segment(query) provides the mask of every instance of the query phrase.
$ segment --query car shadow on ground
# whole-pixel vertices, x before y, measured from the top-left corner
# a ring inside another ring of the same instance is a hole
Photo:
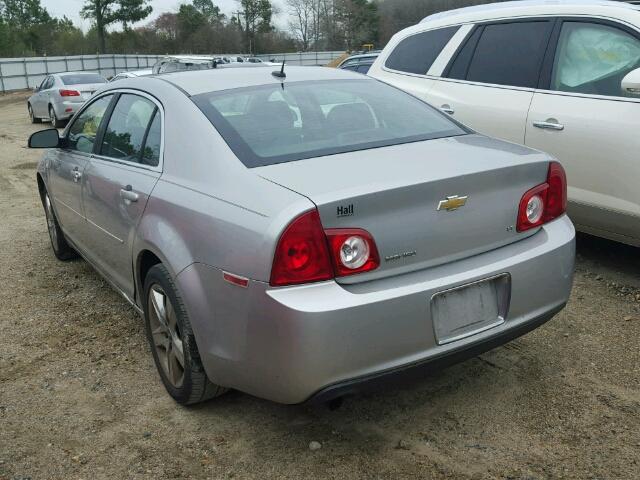
[[[640,248],[627,245],[582,233],[578,233],[576,246],[577,266],[604,276],[620,277],[618,279],[640,289]]]

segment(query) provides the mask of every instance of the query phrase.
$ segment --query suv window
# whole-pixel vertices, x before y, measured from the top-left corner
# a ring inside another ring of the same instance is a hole
[[[398,43],[398,44],[386,60],[385,65],[388,68],[404,72],[418,74],[426,74],[431,66],[442,50],[455,34],[459,27],[456,26],[438,29],[424,32],[409,36]]]
[[[576,22],[564,22],[560,35],[552,75],[551,86],[552,90],[599,95],[626,96],[621,87],[622,79],[631,71],[640,67],[640,40],[620,29],[600,24]]]
[[[494,24],[483,27],[474,52],[463,79],[478,82],[502,85],[533,88],[537,86],[541,64],[546,48],[553,23],[549,21],[535,21]],[[456,75],[452,78],[459,78],[462,69],[455,62],[451,74]],[[458,56],[465,55],[465,48],[473,48],[473,42],[468,42]]]
[[[140,163],[141,159],[145,137],[156,108],[154,103],[143,97],[131,94],[122,94],[113,110],[107,126],[99,153],[105,156]]]
[[[92,153],[96,137],[98,131],[103,117],[112,99],[113,95],[106,95],[98,99],[92,103],[84,110],[80,114],[74,121],[69,129],[67,137],[67,148],[87,153]]]

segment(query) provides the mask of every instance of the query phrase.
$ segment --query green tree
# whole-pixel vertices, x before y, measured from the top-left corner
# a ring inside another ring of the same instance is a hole
[[[0,11],[5,22],[15,29],[27,29],[35,24],[44,23],[51,21],[51,17],[45,8],[41,6],[40,0],[4,0],[0,2]]]
[[[134,23],[147,17],[152,12],[152,7],[147,4],[149,0],[85,0],[85,3],[80,13],[83,18],[91,19],[94,21],[98,38],[98,48],[101,54],[106,52],[106,27],[115,23],[122,23],[125,30],[127,30],[130,23]]]
[[[224,20],[225,15],[221,13],[219,7],[214,4],[212,0],[193,0],[193,7],[199,12],[211,23],[218,23]]]
[[[242,11],[238,13],[238,21],[244,36],[245,51],[252,53],[259,51],[259,47],[256,44],[256,38],[259,33],[263,34],[272,31],[273,27],[271,23],[273,12],[273,7],[269,0],[237,0],[240,4]]]

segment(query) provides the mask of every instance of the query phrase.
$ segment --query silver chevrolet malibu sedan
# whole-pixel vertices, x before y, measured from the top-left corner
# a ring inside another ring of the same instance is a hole
[[[411,377],[478,354],[538,327],[564,307],[571,291],[574,262],[574,229],[566,214],[566,181],[563,168],[546,154],[476,134],[413,96],[373,79],[352,72],[311,67],[264,68],[192,71],[122,80],[104,87],[75,115],[60,137],[55,129],[34,133],[28,146],[49,148],[38,166],[37,182],[55,255],[62,261],[81,254],[144,316],[149,343],[162,380],[171,396],[184,405],[200,402],[233,388],[277,402],[327,401]]]

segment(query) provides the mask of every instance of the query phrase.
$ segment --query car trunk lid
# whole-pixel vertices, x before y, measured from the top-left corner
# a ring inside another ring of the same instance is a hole
[[[380,267],[374,271],[337,280],[342,282],[353,283],[434,266],[478,254],[519,240],[533,234],[535,230],[518,234],[515,229],[519,200],[528,189],[545,181],[549,158],[545,154],[520,146],[478,135],[466,135],[448,138],[346,153],[256,168],[255,172],[262,177],[307,197],[317,206],[324,228],[362,228],[370,232],[375,240],[381,259]]]

